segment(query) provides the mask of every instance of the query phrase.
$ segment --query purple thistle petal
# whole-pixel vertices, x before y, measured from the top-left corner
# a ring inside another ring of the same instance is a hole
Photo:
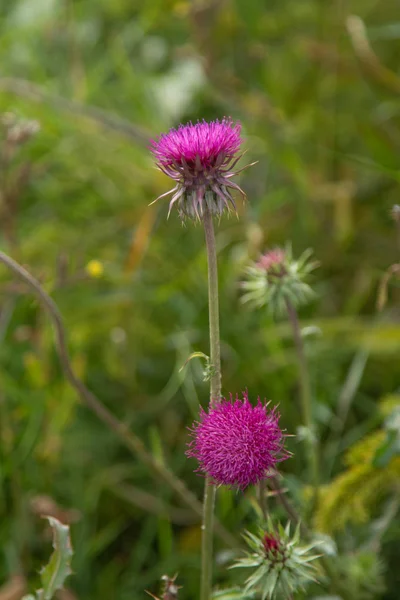
[[[243,393],[243,400],[237,398],[228,400],[224,399],[219,403],[209,408],[208,413],[201,409],[199,422],[195,423],[191,430],[192,441],[188,445],[187,456],[196,458],[200,464],[197,470],[210,477],[213,483],[237,487],[243,490],[248,486],[268,477],[274,471],[276,463],[286,459],[289,455],[283,449],[284,436],[279,426],[279,414],[276,409],[270,410],[258,399],[257,405],[253,406],[249,401],[247,393]]]
[[[208,123],[205,121],[194,124],[180,125],[178,129],[172,129],[151,142],[153,155],[163,166],[170,166],[176,163],[181,164],[183,159],[189,166],[195,166],[197,161],[197,167],[204,169],[224,160],[233,158],[240,148],[242,141],[240,136],[241,130],[240,123],[233,124],[232,120],[228,118]]]
[[[271,250],[265,254],[261,255],[256,265],[261,269],[267,272],[271,270],[271,269],[275,269],[284,265],[286,259],[286,255],[285,251],[279,248]]]
[[[230,203],[236,208],[227,187],[237,189],[244,197],[244,192],[229,179],[235,175],[233,168],[241,157],[237,155],[242,143],[240,122],[234,123],[230,117],[208,123],[204,121],[193,124],[180,125],[177,129],[172,129],[168,132],[151,141],[151,151],[160,170],[176,182],[182,192],[179,196],[178,207],[180,215],[202,219],[206,207],[214,214],[221,215],[225,209],[230,210]]]

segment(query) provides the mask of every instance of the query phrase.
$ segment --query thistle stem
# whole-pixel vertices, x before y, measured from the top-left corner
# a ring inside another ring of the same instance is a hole
[[[219,402],[221,395],[221,372],[220,349],[219,312],[218,279],[217,257],[215,236],[211,213],[206,209],[204,216],[204,224],[208,262],[208,284],[209,306],[210,356],[211,368],[210,391],[210,402]]]
[[[221,375],[220,352],[219,317],[218,282],[217,256],[214,230],[211,212],[206,209],[204,213],[204,226],[207,252],[208,266],[209,321],[211,374],[210,383],[210,404],[219,401],[221,396]],[[203,508],[201,577],[200,600],[210,600],[212,589],[212,579],[213,529],[214,509],[216,489],[206,477]]]
[[[289,299],[286,299],[286,306],[289,319],[292,328],[295,345],[298,364],[302,417],[303,423],[307,431],[306,443],[307,443],[308,464],[310,473],[310,478],[314,486],[315,500],[317,495],[319,480],[318,450],[314,436],[312,410],[312,400],[310,383],[308,366],[305,354],[300,325],[296,309]]]
[[[264,521],[267,521],[268,513],[267,489],[267,488],[265,479],[261,479],[259,483],[258,484],[258,498],[259,504],[261,511],[262,516]]]

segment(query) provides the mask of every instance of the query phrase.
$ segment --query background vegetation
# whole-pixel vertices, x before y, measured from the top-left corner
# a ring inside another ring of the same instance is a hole
[[[260,161],[240,178],[250,201],[240,208],[240,218],[223,219],[218,228],[220,271],[223,386],[226,393],[247,389],[254,399],[258,394],[279,403],[284,427],[295,434],[299,423],[296,363],[288,323],[274,324],[265,312],[253,313],[239,304],[238,284],[248,261],[264,249],[291,240],[295,255],[312,246],[320,265],[314,276],[315,302],[301,313],[310,364],[323,479],[322,499],[316,512],[315,527],[335,538],[354,599],[371,598],[399,599],[399,491],[398,424],[392,420],[400,395],[400,347],[399,288],[392,277],[383,311],[376,308],[380,280],[391,264],[399,262],[399,232],[389,210],[399,199],[400,101],[400,22],[396,0],[333,0],[205,0],[192,3],[180,0],[13,0],[0,6],[0,112],[39,121],[41,128],[8,162],[3,150],[1,176],[1,247],[29,268],[58,303],[65,319],[74,367],[105,404],[137,434],[155,457],[167,464],[201,498],[203,482],[184,455],[188,427],[208,394],[200,362],[193,360],[183,372],[179,369],[193,350],[208,352],[206,266],[202,228],[182,225],[175,213],[166,221],[166,203],[148,204],[171,184],[155,170],[148,149],[149,139],[179,122],[230,115],[242,122],[249,160]],[[14,597],[0,590],[0,599],[18,598],[24,580],[35,586],[38,568],[49,554],[49,541],[40,514],[53,511],[73,523],[74,575],[69,581],[72,598],[125,600],[145,597],[144,588],[156,592],[159,577],[179,571],[182,600],[196,597],[198,591],[200,530],[197,516],[122,447],[120,441],[83,406],[61,373],[47,314],[3,266],[0,270],[0,580],[13,588]],[[253,522],[252,489],[243,495],[220,489],[216,513],[235,537]],[[285,483],[299,508],[308,501],[302,442],[295,436],[287,441],[294,457],[284,465]],[[218,541],[218,581],[222,586],[240,575],[226,570],[227,546]],[[6,148],[6,128],[3,124],[2,149]]]

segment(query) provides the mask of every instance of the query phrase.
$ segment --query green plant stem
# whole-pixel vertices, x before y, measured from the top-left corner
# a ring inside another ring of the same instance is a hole
[[[258,487],[258,498],[259,504],[264,521],[267,521],[268,513],[267,487],[265,479],[262,479],[258,484],[257,489]]]
[[[201,573],[200,600],[210,600],[212,591],[213,549],[213,531],[214,509],[216,490],[215,486],[211,484],[210,479],[206,477],[205,484],[203,507],[202,538],[201,555]]]
[[[310,474],[310,478],[313,484],[315,493],[314,498],[314,504],[318,493],[319,477],[318,450],[314,434],[312,411],[312,400],[310,383],[308,366],[305,354],[300,325],[296,309],[289,299],[286,299],[287,312],[293,333],[299,369],[299,377],[302,415],[303,424],[307,430],[306,440],[307,446],[307,455]]]
[[[0,77],[0,89],[35,103],[47,105],[54,109],[54,110],[92,121],[100,127],[114,131],[130,139],[135,143],[146,147],[151,134],[142,127],[95,106],[90,106],[84,103],[69,100],[59,95],[51,94],[41,86],[24,79],[9,77]]]
[[[204,226],[207,252],[208,266],[209,325],[210,339],[210,357],[211,367],[210,390],[210,405],[221,400],[221,374],[220,351],[219,316],[218,283],[218,277],[216,243],[211,213],[206,209],[204,215]],[[212,591],[213,541],[213,529],[214,509],[216,489],[206,477],[203,508],[202,540],[201,583],[200,592],[200,600],[210,600]]]
[[[50,317],[54,327],[57,353],[66,379],[75,390],[82,401],[109,429],[113,431],[129,451],[148,467],[150,471],[158,482],[162,481],[172,489],[190,509],[201,517],[203,513],[203,506],[196,497],[178,477],[157,459],[147,450],[139,437],[129,430],[128,426],[116,418],[92,391],[88,389],[85,385],[75,374],[68,351],[67,336],[62,317],[57,305],[33,276],[18,263],[6,254],[0,251],[0,261],[29,286],[38,298]],[[218,521],[214,525],[216,531],[228,546],[237,547],[237,542],[234,536],[222,526]]]
[[[213,223],[211,215],[207,209],[204,215],[204,224],[208,262],[208,285],[209,307],[210,354],[211,369],[210,388],[210,402],[218,402],[221,397],[221,371],[220,348],[219,313],[218,278],[217,258],[216,245]]]

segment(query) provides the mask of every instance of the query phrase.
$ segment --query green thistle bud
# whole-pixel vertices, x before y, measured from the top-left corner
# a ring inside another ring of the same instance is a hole
[[[162,598],[159,598],[151,593],[147,591],[145,592],[155,600],[178,600],[178,593],[182,586],[177,586],[175,582],[177,577],[177,574],[172,578],[167,575],[162,575],[161,579],[163,583],[162,588]]]
[[[262,600],[270,599],[276,596],[286,598],[299,589],[303,589],[308,582],[315,581],[316,567],[310,563],[320,556],[311,552],[316,543],[305,546],[300,546],[300,534],[298,526],[292,538],[290,535],[290,522],[285,529],[280,525],[277,532],[269,519],[266,531],[260,528],[258,537],[248,532],[243,536],[252,552],[236,562],[231,568],[247,567],[256,569],[248,578],[243,592],[244,596],[256,592],[261,595]]]
[[[247,280],[242,283],[242,288],[245,292],[242,298],[243,303],[248,302],[256,308],[267,306],[274,315],[285,313],[288,300],[294,307],[306,303],[314,296],[314,292],[306,281],[309,273],[317,267],[318,263],[310,260],[313,250],[307,249],[297,260],[293,259],[290,244],[284,250],[279,248],[272,250],[261,256],[259,260],[246,269]]]

